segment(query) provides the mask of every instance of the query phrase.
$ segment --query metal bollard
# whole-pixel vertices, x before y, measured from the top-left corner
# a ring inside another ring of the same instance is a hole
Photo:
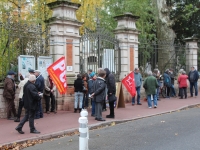
[[[83,109],[80,114],[81,116],[79,119],[79,130],[80,134],[79,139],[79,150],[88,150],[88,145],[89,133],[88,124],[88,120],[87,118],[88,114],[87,110]]]

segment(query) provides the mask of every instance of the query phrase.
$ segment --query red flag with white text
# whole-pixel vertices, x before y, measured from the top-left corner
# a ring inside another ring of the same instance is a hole
[[[67,91],[67,83],[66,72],[65,57],[61,57],[60,59],[55,62],[47,68],[47,71],[52,79],[52,80],[56,86],[60,94],[65,94]]]
[[[134,96],[135,98],[136,92],[135,83],[134,74],[132,71],[130,74],[125,77],[122,81],[122,83],[126,88],[133,98]]]

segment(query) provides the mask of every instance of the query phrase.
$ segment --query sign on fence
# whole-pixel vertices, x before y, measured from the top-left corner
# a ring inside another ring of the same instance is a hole
[[[34,56],[24,55],[20,55],[18,58],[18,72],[21,73],[24,78],[26,77],[24,76],[28,73],[29,73],[30,68],[31,69],[34,69],[35,71],[35,58]]]
[[[53,58],[51,57],[43,56],[39,56],[37,59],[37,65],[39,67],[37,67],[39,71],[40,69],[42,76],[45,78],[43,79],[47,79],[48,74],[47,69],[53,62]]]

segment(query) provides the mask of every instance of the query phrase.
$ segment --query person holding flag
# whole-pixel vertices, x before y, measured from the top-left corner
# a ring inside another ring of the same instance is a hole
[[[133,71],[134,75],[135,87],[136,88],[137,96],[137,105],[142,105],[140,101],[140,93],[142,82],[142,76],[141,76],[139,68],[135,68],[134,73]],[[132,97],[132,106],[136,105],[135,104],[135,97],[136,96]]]

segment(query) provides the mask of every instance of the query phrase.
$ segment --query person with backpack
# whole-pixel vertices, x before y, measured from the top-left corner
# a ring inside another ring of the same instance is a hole
[[[195,97],[199,96],[198,95],[198,88],[197,84],[199,77],[199,75],[197,71],[194,66],[190,68],[192,69],[191,70],[188,75],[188,79],[190,83],[190,93],[192,98],[193,96],[193,87],[195,90]]]
[[[167,92],[167,97],[165,98],[170,98],[170,94],[171,84],[171,79],[169,75],[169,69],[168,69],[164,72],[163,76],[164,80],[164,86],[166,86],[166,91],[167,89],[166,94]]]

